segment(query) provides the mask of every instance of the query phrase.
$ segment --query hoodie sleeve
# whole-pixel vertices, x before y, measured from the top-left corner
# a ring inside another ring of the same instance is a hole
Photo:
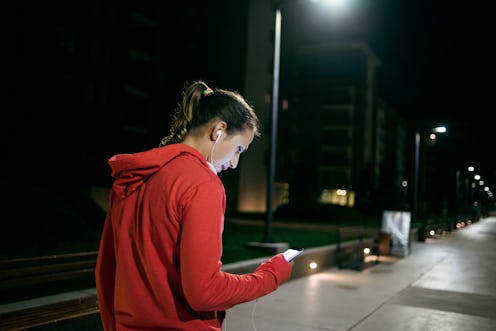
[[[291,267],[280,253],[262,264],[252,273],[241,275],[232,274],[221,271],[222,239],[225,205],[225,194],[219,183],[207,182],[196,187],[189,193],[188,203],[184,205],[183,224],[181,239],[180,253],[181,275],[185,297],[193,309],[201,311],[216,310],[226,310],[240,303],[250,301],[274,291],[290,277]]]
[[[103,325],[103,329],[106,331],[115,331],[116,329],[114,315],[114,296],[115,274],[115,267],[116,265],[114,251],[114,239],[110,213],[108,213],[105,221],[96,264],[95,275],[97,295],[98,304]]]

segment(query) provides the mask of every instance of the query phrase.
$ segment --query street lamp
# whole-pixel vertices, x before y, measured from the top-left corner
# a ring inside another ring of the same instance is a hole
[[[273,243],[272,228],[273,217],[272,204],[273,200],[275,176],[276,162],[277,128],[278,114],[279,84],[280,62],[281,29],[282,16],[279,1],[276,2],[275,23],[274,48],[273,70],[272,101],[271,124],[269,151],[269,162],[266,197],[266,218],[265,222],[263,242],[268,243]]]
[[[466,213],[467,208],[470,204],[470,200],[471,200],[469,192],[469,185],[472,174],[475,169],[473,166],[469,166],[464,169],[457,169],[455,173],[456,178],[455,187],[455,224],[457,224],[460,217],[465,216],[461,212]]]
[[[283,0],[275,0],[275,7],[274,41],[273,72],[272,97],[271,124],[269,150],[269,162],[267,180],[266,205],[266,217],[265,221],[263,243],[272,243],[273,241],[272,231],[273,215],[273,202],[276,162],[277,131],[278,117],[279,84],[280,68],[281,33],[281,26],[282,18],[281,7]],[[326,0],[325,2],[334,7],[343,7],[345,0]],[[319,2],[323,0],[310,0],[310,2]]]
[[[414,176],[413,201],[412,206],[412,210],[411,223],[415,223],[417,221],[418,207],[418,202],[419,180],[419,169],[420,147],[420,133],[418,130],[415,134],[415,143]],[[442,133],[446,133],[446,127],[440,126],[441,127],[436,127],[428,131],[431,134]]]

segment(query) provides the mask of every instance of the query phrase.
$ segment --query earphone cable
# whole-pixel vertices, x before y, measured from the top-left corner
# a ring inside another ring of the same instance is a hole
[[[258,299],[256,299],[253,306],[251,320],[252,318],[252,322],[253,330],[256,331],[257,331],[255,323],[255,312],[258,301]]]

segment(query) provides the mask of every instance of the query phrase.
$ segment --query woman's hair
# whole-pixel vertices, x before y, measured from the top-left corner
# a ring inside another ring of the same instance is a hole
[[[213,90],[203,81],[199,80],[194,82],[184,90],[182,101],[177,110],[174,116],[169,135],[163,138],[160,143],[160,146],[182,142],[190,130],[206,124],[213,119],[217,119],[227,122],[227,133],[240,132],[246,129],[252,129],[257,137],[260,135],[259,130],[259,120],[253,109],[239,93],[222,89]]]

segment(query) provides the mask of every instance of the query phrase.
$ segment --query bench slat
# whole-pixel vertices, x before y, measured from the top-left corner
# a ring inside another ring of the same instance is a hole
[[[96,260],[88,260],[84,261],[72,262],[65,263],[45,265],[33,266],[25,267],[21,267],[13,269],[3,270],[0,276],[0,282],[6,279],[16,278],[20,278],[38,275],[43,274],[52,274],[78,269],[84,269],[94,267],[96,263]]]
[[[99,312],[96,295],[89,295],[89,296],[50,304],[39,307],[34,307],[7,313],[0,315],[0,330],[7,331],[16,331],[27,330],[34,327],[50,324],[64,320],[76,318],[92,314],[97,314]]]

